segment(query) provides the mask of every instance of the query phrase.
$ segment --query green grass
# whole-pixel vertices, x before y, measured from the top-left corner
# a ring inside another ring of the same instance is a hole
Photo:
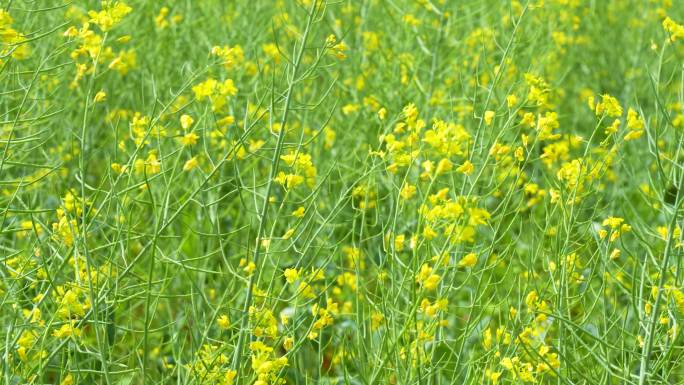
[[[684,382],[682,239],[684,172],[684,8],[669,0],[435,0],[141,1],[0,1],[0,384],[255,384],[679,384]]]

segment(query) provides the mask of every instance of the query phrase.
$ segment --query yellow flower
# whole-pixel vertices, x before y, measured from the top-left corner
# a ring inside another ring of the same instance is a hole
[[[32,347],[35,340],[37,336],[36,336],[35,332],[25,331],[23,331],[20,337],[17,341],[17,344],[21,347],[28,348]]]
[[[72,336],[79,337],[81,334],[81,330],[73,326],[73,321],[70,323],[65,323],[59,328],[53,331],[52,336],[59,338],[67,338]]]
[[[402,188],[400,191],[400,195],[404,200],[408,200],[412,198],[416,193],[417,190],[415,186],[408,183],[406,183]]]
[[[615,119],[611,125],[606,128],[605,133],[608,134],[614,134],[618,132],[621,123],[620,119]]]
[[[212,55],[220,57],[223,61],[223,64],[226,69],[230,69],[237,65],[241,64],[244,60],[244,52],[240,44],[233,47],[225,46],[222,47],[216,46],[212,48],[211,53]]]
[[[487,126],[491,125],[495,116],[495,112],[490,110],[484,112],[484,120]]]
[[[222,384],[228,385],[232,385],[237,374],[236,370],[228,369],[225,373],[225,380]]]
[[[531,128],[535,126],[536,122],[536,119],[534,114],[530,112],[526,112],[523,116],[523,117],[520,123],[527,126],[531,127]]]
[[[527,306],[530,310],[533,310],[536,306],[537,300],[538,302],[539,297],[538,293],[534,290],[532,291],[531,291],[526,295],[525,302]]]
[[[684,291],[678,289],[673,287],[672,286],[669,290],[669,291],[673,298],[675,305],[680,313],[684,316]]]
[[[193,132],[186,134],[178,140],[184,146],[188,146],[196,144],[199,138],[199,137],[196,133]]]
[[[621,250],[616,248],[611,253],[609,257],[612,260],[618,259],[619,258],[621,254]]]
[[[455,170],[466,175],[470,175],[474,170],[474,166],[473,163],[468,160],[467,160]]]
[[[217,324],[221,329],[226,330],[230,328],[230,321],[227,315],[223,314],[216,320]]]
[[[522,146],[518,146],[514,152],[514,155],[517,161],[522,162],[525,160],[525,156],[524,149]]]
[[[292,349],[294,344],[294,340],[293,337],[289,336],[283,340],[283,348],[287,351],[291,350]]]
[[[440,282],[441,278],[438,274],[433,274],[433,269],[427,264],[423,264],[416,278],[416,282],[423,287],[428,290],[434,290]]]
[[[74,382],[73,377],[71,374],[67,374],[62,380],[60,383],[60,385],[73,385]]]
[[[199,165],[198,160],[196,156],[191,158],[186,161],[183,167],[183,171],[190,171]]]
[[[518,311],[515,307],[511,306],[509,309],[509,318],[514,320],[517,315]]]
[[[152,175],[161,172],[161,162],[159,161],[154,153],[150,153],[146,160],[141,159],[137,159],[134,166],[136,173],[141,174],[145,174]]]
[[[416,27],[421,24],[421,20],[411,14],[407,14],[403,16],[403,21],[408,25],[412,27]]]
[[[275,43],[269,43],[262,45],[262,49],[266,55],[267,56],[272,59],[275,63],[279,63],[281,59],[280,54],[278,47]]]
[[[644,131],[645,130],[639,130],[637,131],[631,131],[624,136],[624,140],[627,141],[629,141],[634,140],[639,138],[643,135]]]
[[[163,29],[169,26],[169,22],[165,19],[169,12],[169,8],[167,7],[162,7],[159,12],[159,13],[155,18],[155,23],[159,29]]]
[[[121,164],[117,163],[112,163],[111,166],[111,168],[115,173],[120,174],[124,173],[127,169],[127,166],[125,165],[122,166]]]
[[[491,381],[492,385],[497,385],[500,377],[501,377],[502,373],[502,372],[499,371],[499,372],[488,371],[487,375],[488,377]]]
[[[508,370],[512,370],[513,368],[513,360],[507,357],[506,357],[502,359],[500,363],[502,366]]]
[[[610,95],[605,94],[601,96],[601,101],[596,105],[596,109],[595,111],[597,116],[601,116],[604,114],[609,117],[616,118],[622,116],[623,110],[619,103],[617,99]]]
[[[303,183],[304,179],[302,176],[294,174],[287,174],[281,170],[278,175],[274,179],[274,181],[286,187],[287,189],[291,189]]]
[[[463,257],[458,263],[459,267],[471,267],[475,266],[478,260],[476,254],[471,252]]]
[[[218,82],[214,79],[210,78],[207,80],[192,87],[192,90],[198,100],[202,100],[212,95],[213,94]]]
[[[300,218],[304,217],[305,213],[305,208],[302,206],[293,211],[292,214],[292,216],[299,218]]]
[[[628,109],[627,120],[627,127],[631,130],[643,130],[645,125],[643,120],[635,110],[631,108]]]
[[[453,165],[449,159],[445,158],[442,158],[438,163],[436,170],[436,174],[439,175],[445,172],[452,170],[453,166]]]
[[[608,226],[612,228],[613,229],[615,229],[621,226],[621,225],[624,221],[624,219],[619,217],[607,217],[602,223],[603,226]]]
[[[517,104],[518,100],[517,96],[513,94],[511,94],[506,97],[508,109],[513,107]]]
[[[405,239],[405,235],[401,234],[396,236],[395,235],[394,246],[395,250],[398,251],[402,251],[404,248]]]
[[[328,35],[325,42],[326,46],[332,47],[333,46],[337,43],[337,39],[335,35],[333,34],[329,34],[331,35]]]
[[[244,268],[243,269],[247,275],[251,275],[254,271],[256,268],[256,266],[254,262],[247,262],[246,258],[241,258],[239,265]],[[263,240],[266,241],[268,240]]]
[[[298,270],[296,269],[291,268],[287,268],[284,272],[284,278],[285,276],[287,282],[291,284],[293,283],[300,278],[300,274]]]
[[[283,234],[282,239],[286,240],[292,237],[292,236],[295,232],[295,229],[289,229]]]
[[[433,239],[438,235],[436,231],[431,227],[427,225],[426,225],[423,230],[422,234],[425,239],[429,240]]]
[[[104,91],[100,91],[96,93],[93,100],[96,104],[105,100],[107,95],[106,94]]]
[[[387,112],[387,111],[384,107],[379,109],[377,113],[379,119],[381,120],[385,120]]]
[[[185,114],[183,114],[180,118],[181,127],[185,130],[189,129],[192,125],[194,123],[194,119],[189,115]]]
[[[640,138],[644,132],[645,124],[643,120],[636,111],[631,108],[629,108],[627,116],[627,127],[630,131],[624,136],[624,140],[628,141]]]
[[[89,11],[88,14],[92,23],[99,26],[101,30],[105,32],[109,30],[121,21],[126,15],[132,11],[132,8],[127,5],[123,2],[117,2],[103,2],[104,8],[101,12]]]
[[[374,312],[371,316],[371,328],[372,330],[376,330],[381,327],[383,322],[385,318],[383,314],[378,312]]]
[[[663,20],[662,24],[664,28],[670,35],[670,40],[674,42],[678,39],[684,39],[684,26],[677,23],[669,17],[667,17]]]
[[[220,119],[216,122],[219,127],[225,127],[230,125],[234,123],[235,121],[235,117],[231,115],[229,115],[225,117]]]

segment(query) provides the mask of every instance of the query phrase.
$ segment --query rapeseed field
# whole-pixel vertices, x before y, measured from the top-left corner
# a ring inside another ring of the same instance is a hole
[[[0,0],[0,384],[119,385],[339,385],[556,384],[573,385],[684,384],[684,237],[684,1],[675,0]]]

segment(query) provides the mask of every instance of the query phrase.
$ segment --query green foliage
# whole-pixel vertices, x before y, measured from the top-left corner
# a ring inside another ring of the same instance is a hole
[[[684,188],[684,10],[671,0],[518,0],[454,1],[444,0],[116,1],[0,0],[0,347],[0,384],[534,384],[678,384],[683,382],[682,192]]]

